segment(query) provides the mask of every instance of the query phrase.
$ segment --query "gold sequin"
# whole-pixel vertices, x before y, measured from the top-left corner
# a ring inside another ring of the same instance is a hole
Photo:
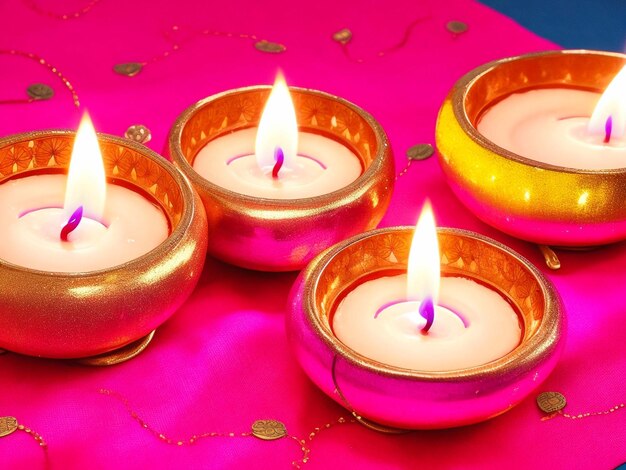
[[[332,34],[333,40],[340,43],[344,45],[348,43],[352,38],[352,33],[349,29],[345,28],[344,28]]]
[[[48,85],[38,83],[30,85],[27,89],[27,94],[32,98],[36,100],[47,100],[51,99],[54,95],[54,90]]]
[[[125,137],[136,142],[145,144],[149,142],[152,138],[150,130],[146,126],[140,125],[132,125],[127,129],[125,133]]]
[[[469,26],[465,23],[460,21],[449,21],[446,25],[447,30],[455,34],[461,34],[467,31]]]
[[[256,437],[263,440],[274,440],[282,438],[287,435],[287,431],[285,426],[282,422],[275,420],[258,420],[253,423],[252,428],[252,434]]]
[[[16,418],[12,417],[0,417],[0,437],[8,436],[14,432],[18,429],[18,424]]]
[[[411,147],[407,150],[406,155],[410,160],[424,160],[430,158],[434,153],[434,147],[430,144],[418,144]]]
[[[539,407],[543,412],[548,413],[553,413],[562,410],[566,405],[566,400],[563,394],[556,392],[543,392],[537,396],[536,400]]]
[[[117,64],[112,68],[115,72],[121,75],[132,77],[138,74],[143,68],[143,64],[136,62],[131,62],[129,63],[123,63]]]
[[[287,48],[283,45],[278,43],[272,42],[265,40],[260,40],[255,43],[255,48],[261,52],[272,53],[276,54],[284,52]]]

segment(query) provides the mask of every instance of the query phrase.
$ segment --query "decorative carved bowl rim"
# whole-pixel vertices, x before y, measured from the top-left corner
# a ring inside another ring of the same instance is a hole
[[[172,223],[171,232],[167,238],[159,245],[145,254],[121,264],[112,267],[84,272],[54,272],[38,270],[10,263],[0,258],[0,268],[9,269],[58,278],[81,278],[101,276],[109,273],[125,271],[129,269],[146,265],[155,259],[159,259],[177,245],[189,229],[194,215],[194,194],[191,185],[175,166],[164,158],[144,145],[128,139],[102,133],[97,133],[99,142],[103,142],[125,147],[148,159],[157,165],[171,177],[181,191],[182,205],[182,213],[180,219],[175,225],[168,215],[168,222]],[[0,139],[0,149],[23,142],[39,139],[56,137],[73,139],[77,133],[72,130],[54,129],[52,130],[40,130],[11,135]],[[157,198],[153,198],[152,202],[157,203],[163,211],[167,212],[165,208]],[[144,190],[140,184],[136,182],[135,186]],[[31,174],[37,175],[36,168]]]
[[[391,366],[368,358],[348,347],[336,338],[331,329],[328,319],[322,311],[317,300],[320,289],[333,289],[345,292],[355,283],[330,287],[321,285],[320,280],[338,254],[351,247],[388,234],[394,235],[413,234],[414,227],[402,226],[371,230],[344,241],[330,248],[316,257],[301,275],[301,281],[304,285],[303,292],[302,307],[306,320],[318,337],[337,355],[358,368],[363,368],[382,376],[413,379],[421,381],[438,382],[458,382],[459,380],[494,379],[503,374],[515,375],[529,370],[560,351],[559,344],[563,338],[565,326],[565,316],[559,295],[551,283],[538,269],[522,256],[501,243],[482,235],[470,231],[453,228],[438,228],[438,237],[456,237],[468,239],[483,244],[487,249],[502,253],[510,266],[520,266],[532,276],[532,280],[539,286],[544,304],[539,323],[534,325],[531,331],[528,327],[533,320],[526,314],[521,315],[524,322],[526,331],[520,344],[508,354],[487,364],[451,371],[421,371]],[[476,279],[469,270],[465,273],[455,268],[453,274],[446,266],[442,264],[442,274],[452,274]],[[502,288],[492,284],[503,295],[515,304],[514,299],[507,295]],[[336,295],[330,310],[334,310],[337,297]],[[396,269],[401,269],[403,263],[399,262]],[[523,310],[516,305],[518,312]],[[388,267],[381,271],[393,269]]]
[[[264,208],[275,209],[301,209],[318,210],[322,207],[329,209],[343,205],[372,181],[379,180],[385,167],[385,160],[392,157],[388,138],[382,127],[373,116],[360,107],[340,97],[318,90],[290,86],[289,91],[293,94],[312,95],[327,101],[335,102],[355,113],[367,124],[375,136],[377,147],[371,162],[356,180],[336,191],[311,197],[292,199],[279,199],[265,198],[243,194],[229,190],[209,181],[196,172],[182,148],[181,140],[183,131],[193,116],[200,110],[218,100],[261,91],[269,93],[273,87],[269,85],[256,85],[229,90],[212,95],[195,103],[183,111],[174,124],[170,132],[169,141],[169,153],[173,162],[180,166],[183,172],[197,187],[214,194],[220,194],[224,199],[237,201],[242,205],[262,204]],[[341,139],[322,133],[321,135],[346,145]],[[358,150],[352,148],[363,164],[363,160]],[[299,129],[307,131],[306,127],[299,123]]]
[[[492,80],[492,74],[508,67],[513,67],[528,63],[527,69],[535,69],[545,72],[541,83],[526,83],[523,87],[515,88],[513,83],[505,95],[541,87],[558,86],[580,88],[600,92],[605,91],[596,84],[590,85],[563,82],[559,75],[566,75],[563,71],[569,69],[577,71],[589,66],[584,59],[621,59],[626,66],[626,55],[622,53],[579,49],[581,50],[560,50],[535,52],[496,60],[477,67],[466,74],[455,83],[451,95],[454,115],[464,132],[479,145],[502,157],[529,166],[549,170],[567,173],[593,175],[622,174],[626,173],[626,168],[608,169],[584,169],[572,168],[554,165],[524,157],[497,145],[483,135],[476,129],[475,120],[468,114],[467,107],[468,102],[480,100],[474,97],[473,91],[479,86]],[[538,65],[542,61],[553,61],[553,67],[542,67]],[[495,100],[482,104],[483,111]]]

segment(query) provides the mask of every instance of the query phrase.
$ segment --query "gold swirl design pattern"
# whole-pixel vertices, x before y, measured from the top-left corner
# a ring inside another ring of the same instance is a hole
[[[442,274],[467,277],[489,286],[497,291],[521,310],[521,314],[527,319],[525,337],[529,337],[539,325],[545,305],[542,288],[528,268],[521,263],[516,262],[506,253],[496,246],[467,236],[445,232],[438,233]],[[335,303],[342,293],[348,291],[361,280],[377,273],[397,271],[406,271],[412,235],[412,231],[382,231],[376,236],[371,236],[349,246],[336,254],[323,271],[316,291],[318,304],[328,320],[332,313]],[[347,286],[342,291],[338,286]]]
[[[100,145],[107,175],[114,182],[125,182],[134,188],[141,188],[150,196],[156,199],[165,211],[172,226],[176,226],[182,215],[183,207],[182,194],[171,175],[156,163],[142,157],[136,150],[101,138]],[[71,155],[73,142],[73,134],[52,134],[46,136],[23,140],[6,144],[0,139],[0,183],[17,175],[37,174],[43,170],[61,170],[68,167]]]
[[[226,93],[201,106],[191,117],[183,129],[181,137],[181,146],[186,157],[191,164],[200,149],[210,141],[226,133],[257,126],[270,91],[269,87],[265,89],[256,88],[234,94]],[[377,148],[376,136],[370,126],[361,115],[346,105],[315,94],[305,93],[296,88],[291,88],[291,93],[296,111],[299,127],[308,131],[321,133],[346,145],[362,158],[364,167],[368,167],[376,154]]]

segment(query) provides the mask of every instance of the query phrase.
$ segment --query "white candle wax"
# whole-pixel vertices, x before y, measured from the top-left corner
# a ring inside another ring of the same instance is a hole
[[[613,136],[608,143],[604,143],[604,134],[591,134],[587,129],[590,117],[601,95],[595,92],[566,88],[544,88],[510,95],[487,110],[477,124],[478,131],[497,145],[524,157],[557,166],[581,169],[607,169],[626,168],[626,137]]]
[[[67,222],[67,213],[62,209],[64,200],[67,177],[63,175],[37,175],[7,181],[0,186],[0,258],[14,264],[38,270],[58,272],[85,272],[116,266],[143,255],[157,246],[168,237],[169,229],[165,214],[156,206],[136,192],[114,184],[107,184],[107,197],[103,223],[84,217],[76,229],[69,234],[67,243],[60,240],[61,229]]]
[[[448,371],[485,364],[506,355],[520,343],[521,335],[520,319],[512,307],[496,292],[469,279],[457,277],[441,277],[439,306],[435,309],[435,321],[426,335],[420,331],[426,321],[418,312],[419,302],[402,302],[406,297],[407,275],[383,277],[365,282],[349,292],[336,309],[332,322],[333,331],[340,341],[362,355],[382,363],[407,369],[427,371]],[[396,300],[401,302],[378,311],[382,307],[393,304]]]
[[[259,168],[254,150],[257,128],[250,128],[225,135],[211,141],[201,149],[193,162],[193,168],[207,180],[224,188],[245,195],[274,199],[292,199],[312,197],[335,191],[349,184],[358,178],[362,171],[360,160],[350,149],[335,141],[319,135],[303,132],[299,133],[298,155],[295,159],[293,168],[281,168],[277,179],[272,178],[272,167]]]

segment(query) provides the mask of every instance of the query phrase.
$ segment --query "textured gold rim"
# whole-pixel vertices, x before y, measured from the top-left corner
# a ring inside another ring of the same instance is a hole
[[[182,170],[194,185],[209,193],[218,194],[229,200],[237,201],[244,206],[254,203],[261,203],[265,206],[272,209],[308,210],[317,211],[322,207],[330,209],[344,205],[346,200],[366,186],[371,182],[376,180],[383,169],[385,156],[389,147],[389,141],[384,131],[378,122],[366,111],[354,104],[342,98],[321,91],[294,87],[290,87],[290,90],[313,95],[336,101],[355,112],[370,126],[376,137],[377,145],[377,152],[371,163],[357,179],[348,185],[336,191],[318,196],[306,198],[284,200],[254,197],[234,192],[210,182],[197,173],[182,152],[181,139],[183,130],[192,116],[201,108],[220,98],[245,92],[261,90],[270,90],[272,86],[262,85],[235,89],[216,94],[199,101],[186,109],[175,122],[169,137],[169,147],[172,159]]]
[[[354,237],[330,248],[314,259],[303,273],[304,291],[304,306],[306,318],[315,332],[328,346],[336,354],[354,365],[387,377],[406,378],[435,382],[457,381],[461,379],[479,379],[496,376],[516,369],[528,370],[551,354],[559,340],[561,324],[561,311],[560,300],[555,290],[539,270],[527,260],[504,245],[485,236],[461,229],[447,228],[439,228],[439,232],[472,238],[496,248],[528,269],[541,288],[545,304],[543,318],[541,324],[533,335],[508,354],[497,360],[487,364],[470,368],[441,372],[430,372],[418,371],[391,366],[372,360],[347,347],[336,338],[328,326],[320,320],[320,313],[316,304],[316,291],[320,277],[330,262],[336,255],[347,247],[368,238],[384,233],[412,231],[415,227],[394,227],[373,230]]]
[[[464,132],[473,140],[482,147],[498,155],[525,165],[547,170],[578,174],[596,174],[601,175],[616,174],[620,175],[626,173],[626,168],[601,170],[589,170],[557,166],[523,157],[495,144],[479,133],[467,113],[465,104],[468,96],[474,86],[491,71],[503,64],[528,59],[556,56],[579,56],[583,55],[613,57],[626,60],[626,55],[612,52],[585,50],[558,50],[532,53],[496,60],[480,66],[463,76],[455,85],[452,92],[452,106],[455,118]],[[599,89],[596,91],[604,91]]]
[[[85,272],[77,272],[63,273],[42,271],[16,265],[0,259],[0,267],[40,275],[71,279],[79,277],[83,278],[117,272],[126,270],[135,266],[143,266],[148,264],[154,259],[159,259],[169,252],[180,240],[188,230],[194,215],[194,209],[190,201],[194,200],[193,192],[189,183],[176,167],[159,155],[144,145],[120,137],[99,133],[97,139],[129,148],[138,152],[158,165],[172,177],[181,190],[183,202],[183,209],[181,219],[165,241],[148,253],[122,264],[109,268]],[[50,136],[62,136],[75,135],[75,131],[69,130],[42,130],[8,136],[0,139],[0,148],[19,142]]]

